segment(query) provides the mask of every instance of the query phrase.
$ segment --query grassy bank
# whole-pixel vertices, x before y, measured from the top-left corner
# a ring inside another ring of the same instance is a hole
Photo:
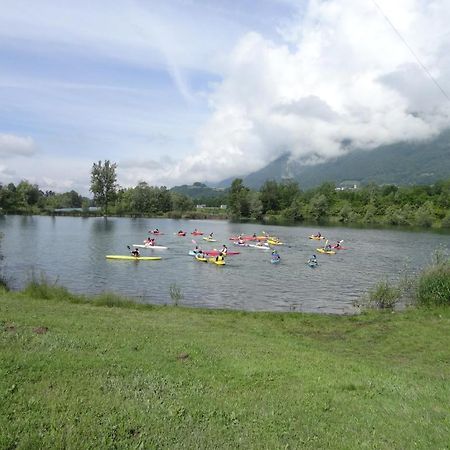
[[[38,298],[37,292],[15,293],[1,291],[0,299],[0,448],[390,448],[448,448],[450,432],[450,308],[416,309],[401,313],[371,312],[353,317],[198,310],[172,307],[107,306],[121,303],[107,297],[93,305],[73,297],[69,299]]]

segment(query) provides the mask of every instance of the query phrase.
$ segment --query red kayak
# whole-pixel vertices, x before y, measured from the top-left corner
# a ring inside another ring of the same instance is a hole
[[[340,247],[336,246],[332,246],[333,249],[338,250],[345,250],[349,249],[348,247],[338,246]]]
[[[186,236],[186,232],[181,232],[183,233],[177,233],[177,235],[182,237]]]
[[[254,241],[261,240],[258,237],[250,236],[241,236],[241,239],[247,241]],[[236,241],[240,240],[238,236],[233,236],[228,238],[230,239],[228,240]]]
[[[194,236],[198,235],[202,235],[205,233],[198,231],[194,231],[190,233],[192,234],[190,235],[196,235]]]
[[[204,251],[203,253],[209,256],[217,256],[222,252],[215,250],[211,251]],[[241,254],[238,252],[229,251],[225,254],[228,256]]]

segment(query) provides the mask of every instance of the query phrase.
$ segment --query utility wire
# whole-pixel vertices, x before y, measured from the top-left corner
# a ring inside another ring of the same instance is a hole
[[[415,52],[391,21],[386,15],[376,1],[377,0],[372,0],[372,1],[379,11],[380,13],[398,36],[414,57],[419,65],[433,82],[436,86],[446,98],[450,103],[450,98],[449,96],[437,81],[432,75],[425,65],[423,64],[418,56]]]

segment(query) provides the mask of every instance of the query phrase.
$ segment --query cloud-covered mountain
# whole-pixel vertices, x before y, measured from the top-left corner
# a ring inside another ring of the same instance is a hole
[[[279,181],[288,178],[294,178],[303,189],[314,187],[325,181],[332,181],[338,185],[344,183],[365,183],[374,182],[380,184],[430,184],[438,180],[450,178],[450,129],[435,138],[424,141],[413,141],[381,146],[371,151],[354,151],[342,156],[314,165],[306,164],[300,159],[293,158],[291,153],[286,153],[260,170],[243,177],[245,186],[257,189],[268,179]],[[217,184],[221,187],[230,186],[232,178]]]

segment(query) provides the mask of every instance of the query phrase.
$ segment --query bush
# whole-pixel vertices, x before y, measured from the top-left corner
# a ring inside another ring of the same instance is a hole
[[[424,271],[419,277],[417,286],[416,299],[419,305],[426,306],[450,306],[450,263],[446,262],[446,263],[437,264]]]
[[[388,280],[384,280],[377,283],[368,293],[369,297],[369,305],[381,309],[390,309],[394,308],[401,295],[401,290],[397,287],[390,284]]]

